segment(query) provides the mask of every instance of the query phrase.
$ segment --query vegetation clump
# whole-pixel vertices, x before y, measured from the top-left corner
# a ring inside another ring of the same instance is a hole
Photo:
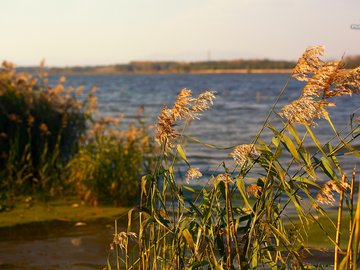
[[[153,146],[146,129],[146,125],[141,124],[138,128],[132,123],[127,130],[118,130],[117,128],[121,119],[112,117],[104,117],[97,121],[88,132],[86,137],[79,150],[67,165],[66,168],[68,172],[67,179],[71,186],[75,186],[76,192],[82,200],[92,205],[105,204],[128,206],[136,205],[139,201],[138,199],[140,192],[139,180],[143,174],[148,173],[154,164],[153,150]]]
[[[64,86],[65,78],[60,78],[58,84],[54,87],[50,87],[45,73],[41,72],[38,77],[25,73],[17,73],[10,63],[4,61],[0,76],[0,158],[1,162],[0,169],[0,190],[4,196],[31,195],[35,193],[47,194],[51,196],[58,195],[64,187],[61,181],[61,171],[64,165],[71,157],[78,147],[80,137],[84,134],[88,117],[89,107],[87,102],[84,103],[78,99],[72,88]]]
[[[147,129],[143,123],[138,127],[131,125],[128,130],[120,130],[120,122],[116,119],[109,117],[98,118],[94,113],[96,106],[96,87],[89,90],[87,96],[81,95],[85,87],[81,86],[75,88],[65,85],[66,79],[62,76],[55,87],[51,86],[43,66],[37,75],[31,75],[27,73],[17,73],[12,63],[4,61],[0,73],[0,210],[12,207],[17,196],[38,196],[46,200],[65,195],[76,195],[84,201],[94,205],[100,203],[110,203],[118,205],[134,205],[139,191],[138,179],[146,171],[147,163],[152,159],[151,150],[152,144],[147,135]]]

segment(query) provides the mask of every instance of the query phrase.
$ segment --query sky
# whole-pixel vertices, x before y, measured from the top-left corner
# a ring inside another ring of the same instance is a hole
[[[197,0],[40,0],[0,0],[0,60],[7,60],[15,63],[19,66],[38,65],[44,58],[47,66],[102,65],[125,63],[138,60],[152,60],[199,61],[237,59],[264,58],[283,60],[296,60],[309,45],[325,45],[326,59],[338,59],[345,55],[360,55],[360,30],[351,30],[351,25],[360,25],[360,0]]]

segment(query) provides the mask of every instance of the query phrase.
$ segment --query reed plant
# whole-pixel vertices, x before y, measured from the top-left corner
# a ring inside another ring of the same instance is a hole
[[[0,210],[11,207],[14,202],[13,198],[19,196],[39,196],[45,200],[62,195],[77,195],[82,201],[94,205],[102,204],[125,205],[136,205],[141,190],[138,181],[139,177],[148,172],[153,162],[153,145],[148,135],[148,128],[142,120],[140,111],[137,124],[132,124],[126,129],[120,129],[120,118],[106,116],[101,118],[95,113],[97,102],[95,93],[96,88],[89,89],[87,96],[82,96],[83,86],[75,88],[65,85],[66,79],[61,76],[55,87],[51,86],[43,65],[39,68],[39,74],[17,73],[12,64],[4,61],[0,74]]]
[[[335,105],[336,98],[343,95],[359,94],[360,88],[360,68],[349,70],[344,68],[342,61],[326,62],[320,58],[324,50],[320,45],[307,49],[298,62],[278,98],[274,103],[256,137],[251,143],[234,146],[229,154],[233,157],[233,163],[223,161],[215,174],[205,180],[199,168],[193,167],[187,157],[184,145],[185,140],[200,141],[185,135],[185,131],[190,122],[199,118],[202,112],[209,109],[215,97],[214,92],[207,91],[194,98],[190,90],[184,88],[178,95],[173,107],[164,106],[158,118],[155,138],[161,150],[152,172],[142,177],[140,204],[129,211],[127,230],[122,232],[116,231],[112,244],[115,256],[109,256],[107,269],[265,269],[305,269],[313,267],[305,260],[312,250],[306,243],[306,234],[313,228],[309,225],[315,223],[320,229],[324,229],[318,217],[330,218],[326,205],[336,203],[336,194],[340,194],[338,222],[332,225],[337,233],[336,239],[327,234],[334,247],[334,267],[356,269],[359,262],[359,207],[354,207],[355,175],[351,183],[342,167],[340,157],[345,154],[353,156],[355,161],[360,155],[356,145],[360,134],[359,119],[354,113],[348,128],[337,131],[326,108]],[[298,99],[278,111],[276,105],[281,98],[291,78],[307,82]],[[340,244],[341,217],[346,213],[351,215],[351,226],[347,250],[342,250]],[[332,138],[322,143],[314,133],[319,118],[322,124],[327,124],[333,132]],[[189,166],[184,179],[180,179],[175,173],[178,158]],[[261,141],[261,134],[266,128],[274,134],[269,142]],[[198,178],[204,179],[204,187],[198,190],[190,185]],[[316,151],[309,152],[308,142],[315,145]],[[339,255],[343,251],[346,255],[341,262]],[[203,141],[204,146],[218,148]],[[344,207],[343,200],[350,202]],[[190,192],[192,196],[184,196]]]
[[[114,117],[106,116],[96,121],[89,130],[78,152],[67,165],[66,169],[68,173],[66,177],[68,184],[76,188],[76,194],[84,201],[92,205],[105,204],[111,204],[119,206],[133,206],[137,204],[140,191],[140,187],[138,179],[144,174],[148,173],[154,162],[153,152],[154,146],[148,135],[147,127],[141,120],[141,115],[137,126],[133,123],[125,130],[120,129],[121,117]]]
[[[79,146],[80,138],[84,133],[94,106],[94,96],[92,92],[87,98],[79,98],[82,87],[75,89],[71,87],[65,87],[65,78],[61,77],[54,87],[49,84],[47,75],[43,66],[40,67],[38,74],[18,73],[11,63],[4,61],[0,73],[0,190],[2,201],[2,208],[9,205],[12,197],[22,195],[41,195],[44,199],[61,194],[65,187],[61,177],[64,166],[76,151]]]

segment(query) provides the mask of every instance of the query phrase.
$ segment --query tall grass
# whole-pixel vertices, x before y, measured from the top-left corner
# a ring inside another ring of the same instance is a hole
[[[13,206],[15,197],[22,196],[39,196],[43,199],[47,200],[51,198],[66,195],[76,195],[85,202],[94,205],[101,203],[111,203],[117,205],[135,205],[140,192],[140,187],[137,180],[142,174],[146,173],[153,159],[152,151],[153,143],[149,140],[147,126],[139,119],[139,125],[132,124],[126,130],[121,129],[118,119],[106,117],[100,119],[95,113],[96,105],[95,88],[90,89],[87,96],[82,96],[83,86],[73,88],[65,85],[66,79],[62,76],[56,85],[52,86],[48,81],[48,77],[43,66],[39,68],[39,74],[17,73],[13,65],[5,61],[0,71],[0,211]]]
[[[199,191],[179,180],[174,173],[176,159],[182,159],[189,167],[185,179],[188,183],[203,176],[198,168],[192,167],[183,145],[185,130],[190,121],[200,117],[200,113],[209,109],[215,96],[213,92],[208,91],[194,98],[190,90],[184,89],[180,92],[172,109],[164,106],[158,118],[156,139],[162,150],[151,174],[142,177],[140,205],[129,212],[128,229],[124,232],[116,231],[113,243],[116,248],[115,263],[109,259],[107,268],[146,269],[255,269],[259,268],[302,269],[310,267],[304,258],[312,251],[306,245],[306,233],[312,228],[308,225],[314,222],[323,229],[318,216],[330,218],[324,204],[332,204],[337,200],[333,193],[339,193],[350,202],[351,230],[348,247],[341,265],[339,254],[341,249],[339,239],[328,236],[336,249],[334,266],[356,269],[359,259],[359,207],[353,215],[354,183],[349,184],[347,175],[342,169],[340,155],[352,155],[356,160],[360,155],[359,150],[354,147],[360,134],[359,121],[352,120],[349,129],[337,130],[326,110],[328,106],[334,106],[335,97],[360,93],[360,68],[345,70],[341,61],[325,62],[318,56],[323,54],[323,47],[310,47],[299,60],[291,77],[307,82],[299,98],[279,111],[275,110],[277,102],[286,89],[287,82],[260,129],[259,133],[251,143],[235,146],[230,154],[234,158],[234,163],[221,162],[222,173],[213,174]],[[320,142],[313,131],[319,118],[324,119],[334,133],[330,141]],[[269,142],[260,141],[260,135],[266,128],[274,134]],[[347,207],[339,203],[339,224],[333,228],[340,232],[341,216],[348,212]],[[306,144],[310,140],[316,147],[316,152],[311,154]],[[281,121],[282,127],[273,126],[273,121]],[[192,196],[184,196],[190,192]],[[325,185],[319,180],[325,180]]]
[[[153,144],[149,138],[147,128],[142,122],[137,126],[131,123],[127,130],[118,130],[120,119],[111,117],[104,117],[97,121],[89,131],[78,152],[67,165],[66,169],[68,173],[66,177],[68,183],[76,188],[76,192],[84,202],[94,205],[102,204],[125,205],[137,205],[140,192],[140,186],[138,180],[144,173],[148,173],[153,165],[154,160],[152,152],[154,148]]]
[[[25,73],[17,73],[12,64],[4,61],[0,74],[0,154],[0,192],[6,197],[21,195],[31,195],[35,193],[40,193],[45,196],[53,196],[62,192],[63,186],[61,182],[61,171],[63,164],[67,162],[78,146],[80,137],[84,134],[86,128],[87,112],[90,108],[78,99],[73,89],[64,87],[65,78],[61,78],[55,87],[51,87],[43,70],[37,75],[32,75]]]

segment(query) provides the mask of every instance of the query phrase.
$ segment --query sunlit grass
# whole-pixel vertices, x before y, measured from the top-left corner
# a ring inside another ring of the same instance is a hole
[[[89,89],[86,96],[81,95],[84,87],[80,86],[76,88],[65,85],[66,79],[62,76],[56,85],[52,87],[42,66],[37,74],[17,73],[12,64],[4,61],[0,73],[0,211],[13,208],[17,196],[29,196],[46,201],[52,200],[64,196],[72,196],[77,195],[82,201],[94,205],[103,204],[118,205],[136,205],[140,191],[138,180],[142,174],[147,173],[153,162],[153,144],[148,135],[148,128],[142,121],[140,114],[138,123],[134,123],[127,127],[121,126],[121,118],[107,116],[99,118],[96,112],[96,88]]]
[[[65,199],[58,199],[48,202],[37,201],[29,197],[17,197],[14,208],[10,210],[4,211],[1,214],[0,223],[0,227],[4,227],[37,222],[44,222],[57,220],[71,222],[83,222],[103,218],[113,219],[123,215],[130,209],[125,207],[114,207],[110,206],[96,207],[90,206],[86,204],[82,204],[79,200],[74,197],[68,197]]]

